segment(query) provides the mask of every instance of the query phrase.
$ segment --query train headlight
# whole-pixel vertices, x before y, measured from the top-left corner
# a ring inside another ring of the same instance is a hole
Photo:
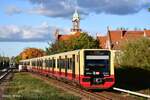
[[[99,72],[93,72],[93,75],[99,75],[101,73]]]
[[[102,81],[102,79],[100,78],[96,78],[96,82],[99,83],[103,82]]]
[[[109,72],[103,72],[104,77],[105,76],[109,76]]]
[[[94,84],[99,84],[103,83],[103,80],[100,78],[94,78]]]

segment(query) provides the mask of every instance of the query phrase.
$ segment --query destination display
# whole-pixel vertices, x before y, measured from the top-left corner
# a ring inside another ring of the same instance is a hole
[[[94,55],[87,55],[86,58],[87,60],[98,59],[109,59],[109,56],[108,55],[104,56]]]

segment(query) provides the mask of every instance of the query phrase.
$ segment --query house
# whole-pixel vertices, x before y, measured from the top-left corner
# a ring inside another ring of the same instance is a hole
[[[147,29],[143,30],[126,30],[122,29],[118,30],[110,30],[108,27],[107,35],[105,36],[97,36],[97,40],[99,41],[99,46],[103,48],[104,49],[108,49],[119,50],[121,49],[121,45],[127,41],[132,40],[138,39],[142,37],[150,37],[150,30],[145,30]]]
[[[128,30],[122,29],[114,30],[110,30],[109,26],[107,30],[107,35],[103,36],[97,36],[97,41],[98,39],[100,48],[107,49],[120,50],[122,44],[126,42],[126,41],[133,40],[137,39],[141,37],[150,37],[150,30]],[[72,18],[72,27],[69,34],[60,34],[59,30],[57,29],[55,32],[55,34],[56,40],[61,41],[70,40],[68,39],[74,38],[78,38],[80,35],[82,31],[80,28],[80,16],[76,9],[75,11]]]

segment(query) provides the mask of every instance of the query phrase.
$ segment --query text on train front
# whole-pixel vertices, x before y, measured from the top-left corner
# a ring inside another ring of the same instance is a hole
[[[89,81],[91,82],[91,86],[93,84],[103,84],[104,82],[104,78],[105,76],[109,76],[110,74],[110,51],[100,51],[96,50],[98,51],[86,51],[84,52],[85,56],[85,67],[84,74],[85,76],[89,76],[91,77]]]

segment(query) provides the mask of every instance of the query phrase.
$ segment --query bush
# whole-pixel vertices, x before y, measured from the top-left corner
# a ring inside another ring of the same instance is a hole
[[[122,53],[120,63],[121,61],[121,66],[132,67],[140,68],[148,70],[150,70],[150,39],[146,38],[142,38],[132,41],[127,42],[123,45],[122,49]]]

